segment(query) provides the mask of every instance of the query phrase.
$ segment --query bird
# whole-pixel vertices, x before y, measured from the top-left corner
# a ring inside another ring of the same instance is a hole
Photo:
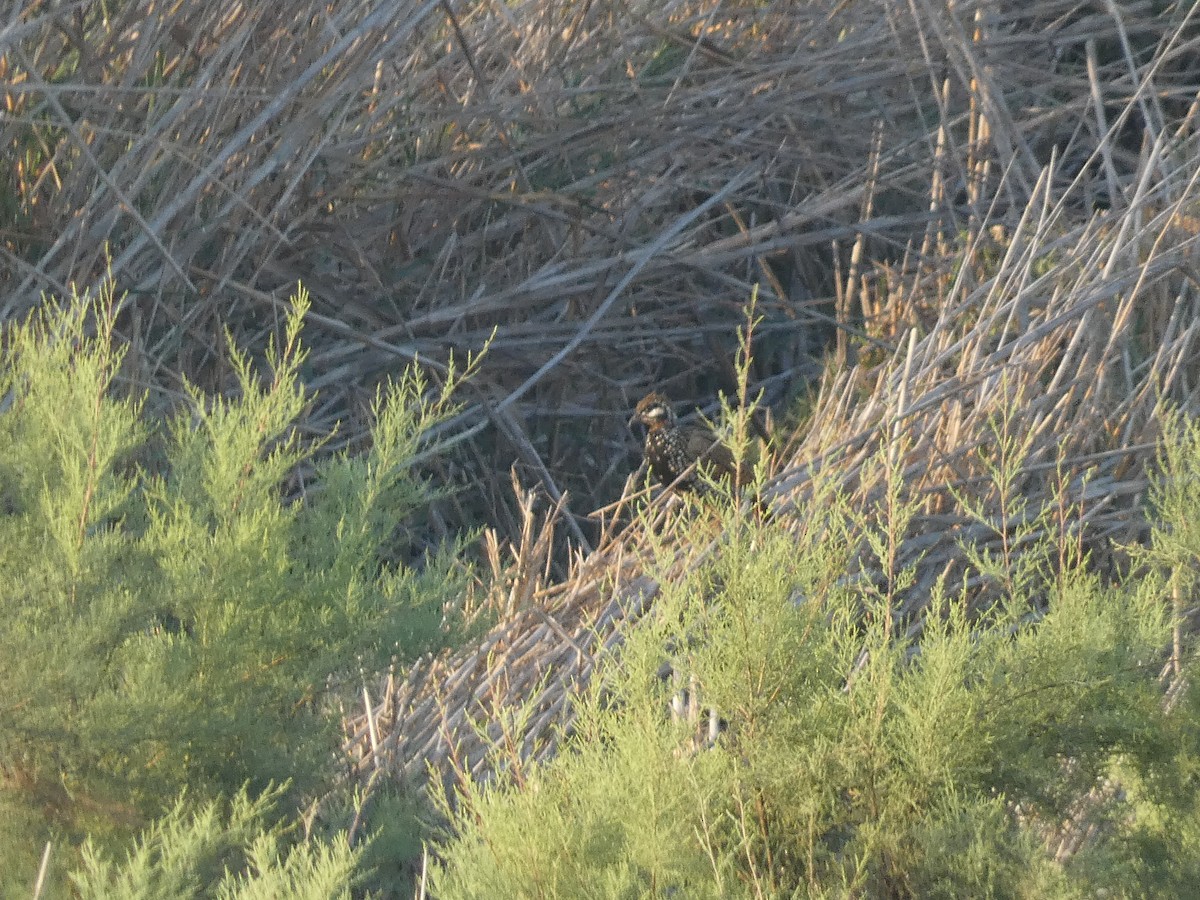
[[[704,469],[712,478],[731,480],[737,485],[744,485],[751,479],[747,465],[739,465],[730,449],[707,427],[693,424],[679,425],[669,399],[657,392],[651,392],[639,401],[629,424],[640,421],[647,429],[644,447],[645,459],[655,480],[665,486],[676,484],[683,490],[696,490],[699,469]]]

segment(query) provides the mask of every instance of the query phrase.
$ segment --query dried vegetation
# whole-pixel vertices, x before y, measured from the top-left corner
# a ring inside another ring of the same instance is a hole
[[[868,22],[857,4],[854,32],[803,53],[805,78],[820,66],[836,88],[838,115],[800,132],[822,142],[859,138],[860,167],[807,190],[803,203],[710,243],[703,256],[714,267],[732,247],[755,253],[745,281],[761,278],[767,297],[767,361],[782,373],[770,330],[782,271],[787,270],[796,320],[810,321],[821,309],[796,298],[806,255],[833,244],[830,312],[842,327],[806,427],[777,435],[769,493],[779,521],[796,530],[813,526],[809,503],[818,472],[869,507],[888,490],[889,467],[878,465],[880,447],[910,496],[923,497],[923,513],[896,542],[893,572],[915,563],[918,577],[898,609],[904,626],[918,632],[924,603],[936,579],[962,580],[983,600],[990,584],[964,564],[960,541],[1011,556],[1045,536],[1065,555],[1085,547],[1102,570],[1119,568],[1111,549],[1145,537],[1143,497],[1164,403],[1194,407],[1197,379],[1196,181],[1200,160],[1186,60],[1197,51],[1194,24],[1144,7],[1138,20],[1045,6],[1035,20],[986,2],[965,13],[913,3],[901,17],[892,6]],[[495,552],[492,607],[499,620],[482,641],[392,678],[349,735],[367,770],[422,781],[430,770],[447,779],[484,776],[497,763],[519,773],[524,762],[553,751],[573,693],[588,681],[596,655],[619,645],[622,630],[649,608],[657,588],[643,566],[644,532],[611,530],[558,581],[545,576],[557,509],[537,529],[528,499],[523,538],[505,561]],[[854,93],[849,72],[867,58],[894,68],[890,81]],[[773,108],[816,114],[822,97],[773,85]],[[1002,452],[1021,454],[1021,475],[1004,497],[989,475]],[[679,544],[676,567],[694,566],[714,545],[690,539]],[[764,73],[795,59],[797,51],[761,56],[751,54]],[[902,40],[887,53],[867,48],[882,33]],[[1013,493],[1021,497],[1028,515],[1006,520]],[[1057,840],[1074,848],[1079,838],[1069,827]],[[866,568],[858,576],[883,581],[888,573]],[[857,208],[845,227],[830,222]]]
[[[423,661],[368,692],[365,713],[347,724],[362,771],[415,778],[483,772],[491,745],[506,748],[511,766],[547,751],[596,655],[651,604],[656,588],[639,563],[640,532],[576,515],[614,500],[638,457],[623,419],[650,385],[690,399],[733,388],[734,325],[754,283],[761,287],[754,377],[776,409],[825,371],[806,427],[777,427],[769,496],[785,527],[803,528],[815,471],[866,501],[884,491],[888,472],[866,463],[883,444],[924,508],[896,548],[897,562],[920,561],[901,613],[913,629],[934,578],[964,574],[955,543],[967,536],[1010,549],[992,512],[1002,503],[985,478],[989,447],[1017,435],[1026,459],[1018,490],[1034,510],[1060,486],[1086,523],[1072,538],[1095,547],[1144,535],[1140,497],[1163,403],[1194,404],[1198,317],[1196,96],[1200,32],[1192,4],[885,0],[744,3],[541,0],[508,3],[416,2],[198,4],[133,0],[106,4],[16,4],[0,31],[3,154],[0,313],[10,318],[72,282],[95,284],[109,268],[127,295],[120,325],[134,348],[127,377],[168,403],[180,372],[218,390],[229,384],[221,328],[253,347],[279,326],[281,301],[299,280],[313,292],[308,384],[321,392],[308,424],[320,430],[342,420],[341,442],[361,439],[360,415],[376,381],[419,353],[435,374],[451,353],[495,343],[462,413],[440,433],[456,450],[436,477],[463,486],[432,526],[493,521],[489,632],[454,656]],[[553,500],[546,514],[507,482],[512,459]],[[681,543],[677,566],[691,566],[710,546]],[[591,551],[563,554],[563,534]]]

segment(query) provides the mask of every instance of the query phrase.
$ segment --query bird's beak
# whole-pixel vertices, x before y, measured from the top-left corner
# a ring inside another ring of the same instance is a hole
[[[632,430],[633,426],[637,422],[638,418],[638,414],[635,412],[629,419],[627,423],[627,427]]]

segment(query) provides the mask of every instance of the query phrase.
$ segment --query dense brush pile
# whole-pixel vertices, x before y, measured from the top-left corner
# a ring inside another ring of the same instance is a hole
[[[175,390],[177,371],[218,390],[232,382],[220,332],[227,325],[247,347],[278,328],[281,303],[301,280],[314,296],[308,383],[322,394],[310,417],[315,430],[341,420],[344,441],[357,440],[374,382],[419,354],[435,368],[455,349],[478,348],[498,329],[477,397],[447,432],[464,438],[455,462],[437,475],[467,488],[441,510],[451,525],[499,520],[510,539],[520,532],[506,474],[513,458],[552,492],[569,489],[580,512],[614,500],[634,459],[623,418],[649,385],[698,400],[732,388],[732,328],[754,282],[762,295],[756,371],[772,404],[792,395],[817,370],[811,361],[840,326],[845,357],[864,334],[886,353],[908,326],[949,312],[948,246],[967,233],[980,250],[995,224],[1012,231],[1030,203],[1065,201],[1055,227],[1082,226],[1097,203],[1121,213],[1132,199],[1150,201],[1137,176],[1183,165],[1170,141],[1189,130],[1195,27],[1182,7],[1146,3],[1081,9],[1076,2],[1024,3],[604,3],[296,3],[236,6],[133,2],[68,10],[30,4],[0,36],[6,111],[0,122],[6,166],[0,293],[6,318],[112,271],[127,296],[121,329],[135,344],[129,377]],[[881,291],[881,265],[927,276],[920,287],[902,277]],[[1019,238],[1052,227],[1038,215]]]
[[[979,608],[996,591],[960,551],[964,543],[1010,557],[1063,529],[1094,567],[1110,575],[1125,563],[1121,548],[1145,539],[1147,470],[1166,407],[1195,404],[1198,321],[1196,172],[1200,170],[1192,108],[1165,102],[1158,78],[1174,70],[1191,33],[1165,28],[1143,58],[1115,51],[1106,70],[1098,61],[1096,32],[1054,52],[1034,84],[1021,84],[1003,55],[1014,43],[1044,41],[1051,20],[1004,19],[994,4],[981,4],[970,30],[946,30],[947,21],[928,10],[930,19],[904,17],[904,28],[919,28],[912,45],[958,53],[963,82],[935,82],[943,94],[907,83],[912,92],[895,98],[875,88],[846,102],[842,128],[826,120],[813,140],[848,141],[854,126],[853,99],[889,106],[893,124],[913,97],[941,98],[922,140],[891,148],[886,138],[867,156],[870,172],[850,176],[861,215],[847,269],[837,277],[837,310],[852,313],[858,336],[839,342],[846,365],[828,370],[805,427],[781,436],[772,456],[768,491],[778,521],[799,532],[820,525],[820,497],[831,483],[866,507],[879,503],[900,477],[904,498],[920,498],[921,513],[908,522],[894,545],[894,571],[912,567],[917,574],[896,613],[911,636],[922,629],[922,610],[936,584],[964,584]],[[551,584],[543,577],[561,506],[548,513],[540,530],[527,497],[523,537],[507,562],[493,552],[497,619],[487,636],[456,653],[395,674],[351,725],[351,744],[366,770],[423,780],[430,765],[449,782],[484,775],[499,758],[513,766],[546,757],[600,656],[622,642],[622,632],[652,605],[659,586],[645,568],[648,533],[610,528],[568,576]],[[771,272],[802,269],[764,251],[797,247],[847,190],[815,191],[782,216],[719,242],[720,248],[749,248],[757,253],[746,282],[762,277],[767,323],[776,309]],[[698,565],[720,547],[686,532],[678,550],[676,573]],[[925,212],[883,215],[923,182]],[[888,576],[874,559],[853,570],[852,577],[885,582]],[[836,71],[832,57],[863,48],[833,44],[812,54]],[[999,487],[992,476],[1019,457],[1019,477]],[[1104,16],[1085,20],[1089,29],[1118,25]],[[1009,520],[1014,495],[1028,514]],[[948,114],[961,88],[964,116]],[[1079,78],[1076,107],[1066,71]],[[796,107],[799,116],[815,108],[811,97]],[[1091,99],[1112,94],[1112,102],[1098,108]]]
[[[778,523],[797,531],[820,526],[824,501],[812,493],[836,487],[866,508],[881,502],[900,478],[904,498],[920,498],[922,512],[896,537],[894,572],[913,566],[920,577],[906,589],[898,614],[915,634],[934,584],[966,578],[975,604],[985,604],[994,585],[974,574],[961,549],[964,543],[1012,556],[1067,526],[1073,543],[1091,554],[1094,566],[1110,575],[1121,563],[1111,555],[1146,537],[1147,465],[1153,462],[1162,416],[1170,406],[1195,404],[1199,300],[1191,275],[1198,239],[1180,213],[1193,204],[1198,157],[1162,172],[1160,151],[1151,149],[1146,158],[1145,198],[1123,213],[1105,213],[1071,227],[1058,200],[1035,203],[997,247],[994,235],[971,239],[956,259],[957,271],[938,280],[929,272],[897,273],[879,281],[894,297],[929,297],[941,285],[944,314],[909,329],[904,345],[876,362],[827,377],[812,414],[811,427],[779,450],[766,491]],[[539,532],[528,499],[526,536],[506,568],[493,553],[496,582],[506,591],[491,600],[500,618],[487,637],[450,657],[421,663],[402,681],[389,680],[382,702],[357,720],[356,746],[363,760],[421,777],[427,764],[479,774],[491,744],[471,727],[472,720],[491,720],[494,738],[511,742],[522,757],[540,754],[548,727],[570,709],[564,698],[586,684],[594,655],[619,643],[622,628],[646,612],[657,589],[639,560],[649,535],[640,528],[608,532],[595,552],[576,561],[569,577],[550,586],[540,579],[559,509],[552,511]],[[686,530],[678,550],[681,572],[720,548]],[[502,734],[506,704],[531,702],[538,712],[517,735]],[[993,475],[1016,460],[1020,475],[1000,488]],[[871,581],[887,580],[877,565],[852,573]],[[1009,521],[1012,498],[1019,497],[1028,514]]]

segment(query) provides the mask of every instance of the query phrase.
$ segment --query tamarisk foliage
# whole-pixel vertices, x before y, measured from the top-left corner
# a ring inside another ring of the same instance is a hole
[[[1018,539],[1038,545],[1016,558],[963,546],[969,568],[936,584],[921,620],[904,619],[902,599],[915,583],[909,567],[888,565],[922,498],[908,493],[896,455],[883,445],[877,456],[888,488],[869,500],[819,485],[797,524],[766,523],[729,508],[716,530],[721,536],[682,579],[668,542],[660,548],[659,594],[651,611],[628,633],[620,653],[606,660],[552,758],[516,764],[498,745],[490,782],[463,779],[441,802],[450,826],[439,848],[432,893],[445,900],[493,897],[1020,897],[1181,896],[1194,890],[1200,858],[1198,805],[1195,664],[1185,632],[1172,693],[1157,679],[1171,650],[1174,619],[1167,582],[1192,583],[1198,526],[1191,497],[1200,478],[1200,429],[1181,425],[1168,431],[1160,487],[1153,499],[1154,538],[1137,577],[1108,583],[1092,572],[1077,540],[1082,517],[1062,516],[1067,496],[1051,496],[1042,510],[1013,494],[1007,521],[1035,525]],[[998,486],[1026,465],[1018,444],[996,462]],[[965,535],[1009,527],[993,515]],[[681,525],[695,537],[705,526],[692,518]],[[667,714],[683,705],[700,712],[693,717]],[[707,724],[710,708],[721,719],[719,733]]]
[[[375,397],[373,443],[366,454],[313,456],[321,442],[304,436],[301,325],[309,301],[301,291],[259,366],[230,343],[235,389],[209,397],[191,384],[164,428],[148,418],[143,395],[121,383],[125,351],[114,337],[118,305],[108,290],[100,298],[46,306],[6,335],[0,362],[0,756],[0,882],[30,883],[47,840],[55,847],[52,870],[60,873],[73,859],[70,847],[86,832],[98,841],[92,856],[171,807],[184,785],[192,802],[146,840],[159,846],[205,803],[238,795],[247,820],[271,818],[254,797],[269,791],[278,817],[327,787],[337,759],[337,717],[328,679],[373,671],[444,642],[464,583],[452,549],[418,568],[380,560],[393,533],[431,494],[410,464],[422,434],[453,411],[449,396],[460,374],[433,390],[414,365]]]

